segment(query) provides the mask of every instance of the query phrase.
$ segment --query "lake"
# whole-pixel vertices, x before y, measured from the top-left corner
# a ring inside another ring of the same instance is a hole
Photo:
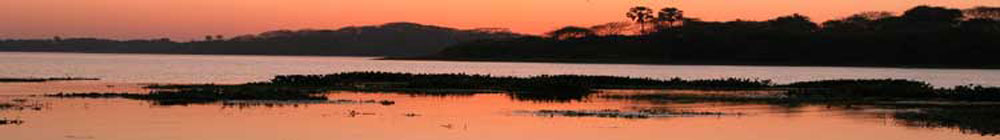
[[[247,56],[225,55],[156,55],[134,54],[86,54],[64,53],[22,53],[0,52],[0,77],[53,77],[66,76],[102,78],[102,82],[147,83],[240,83],[267,80],[276,75],[291,74],[323,74],[354,71],[373,71],[427,73],[457,73],[486,74],[502,76],[523,76],[563,74],[602,75],[641,77],[665,79],[676,77],[688,79],[742,78],[770,79],[780,83],[811,80],[834,79],[876,79],[893,78],[925,81],[937,86],[949,86],[969,84],[1000,86],[1000,70],[946,69],[861,68],[855,67],[798,67],[776,66],[714,66],[668,65],[602,64],[517,63],[495,62],[400,61],[392,60],[370,60],[374,57],[314,57],[292,56]]]
[[[600,98],[609,94],[661,94],[683,91],[604,91],[580,100],[539,100],[519,98],[497,93],[448,96],[392,93],[332,92],[324,95],[333,100],[388,100],[396,102],[390,105],[363,103],[298,103],[256,104],[226,103],[179,105],[160,105],[142,101],[123,99],[68,99],[41,97],[32,95],[65,92],[143,92],[142,85],[153,83],[241,83],[267,80],[275,75],[294,74],[321,74],[354,71],[379,71],[425,73],[469,73],[508,76],[527,76],[553,74],[614,75],[633,77],[703,79],[735,77],[769,79],[779,83],[812,80],[852,78],[891,78],[921,80],[940,87],[968,84],[1000,86],[1000,70],[866,68],[842,67],[717,66],[599,64],[518,63],[374,60],[370,57],[235,56],[227,55],[74,54],[70,53],[0,53],[0,77],[61,77],[66,76],[103,78],[99,81],[68,81],[37,83],[0,83],[0,103],[17,102],[34,105],[39,108],[0,110],[0,118],[23,120],[22,124],[0,125],[0,133],[5,139],[22,140],[92,139],[105,140],[174,140],[178,139],[255,140],[289,139],[302,140],[337,139],[431,139],[438,140],[481,139],[525,139],[532,140],[555,139],[601,140],[606,139],[672,139],[717,140],[741,139],[814,140],[874,139],[946,140],[969,139],[1000,139],[995,131],[948,125],[936,125],[932,122],[901,119],[894,114],[911,110],[817,105],[792,106],[709,102],[665,102]],[[724,114],[702,115],[681,115],[646,118],[627,118],[561,115],[535,113],[541,110],[566,110],[589,111],[610,110],[632,112],[653,109],[693,112],[718,112]]]

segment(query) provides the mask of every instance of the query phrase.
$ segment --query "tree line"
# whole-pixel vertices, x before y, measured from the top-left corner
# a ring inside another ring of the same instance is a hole
[[[667,7],[655,12],[649,7],[632,7],[625,15],[631,22],[615,22],[587,27],[568,26],[549,32],[543,36],[532,36],[513,39],[472,41],[451,47],[426,59],[526,61],[633,63],[735,64],[887,66],[997,68],[999,56],[991,54],[1000,50],[1000,7],[978,7],[967,9],[959,9],[931,6],[917,6],[898,15],[890,12],[863,12],[838,19],[817,23],[805,15],[793,14],[762,21],[737,20],[731,21],[705,21],[685,16],[683,11],[677,8]]]

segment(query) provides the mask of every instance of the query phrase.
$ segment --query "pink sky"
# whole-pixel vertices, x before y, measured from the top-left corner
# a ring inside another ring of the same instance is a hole
[[[461,28],[496,27],[509,28],[517,32],[537,34],[568,25],[588,26],[613,21],[626,21],[624,14],[628,8],[641,5],[657,8],[669,5],[686,11],[687,16],[710,20],[728,20],[739,19],[762,20],[794,13],[804,14],[820,21],[841,17],[863,11],[886,11],[899,12],[918,5],[933,5],[957,8],[967,8],[978,5],[991,6],[1000,6],[1000,0],[0,0],[0,38],[49,38],[53,36],[74,37],[96,37],[122,39],[135,39],[167,37],[177,40],[191,40],[210,34],[220,34],[228,36],[250,34],[279,29],[334,29],[346,26],[380,24],[388,22],[405,21]]]

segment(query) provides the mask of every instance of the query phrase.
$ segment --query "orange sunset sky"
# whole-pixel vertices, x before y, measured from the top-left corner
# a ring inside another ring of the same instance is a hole
[[[48,38],[53,36],[74,37],[96,37],[120,39],[138,39],[168,37],[177,40],[191,40],[210,34],[220,34],[228,36],[250,34],[279,29],[334,29],[346,26],[378,24],[399,21],[406,21],[460,28],[497,27],[509,28],[517,32],[538,34],[566,25],[588,26],[613,21],[626,21],[624,14],[628,8],[641,5],[657,8],[668,6],[682,8],[687,16],[700,18],[704,20],[727,20],[740,19],[761,20],[794,13],[800,13],[811,17],[818,22],[840,17],[863,11],[891,11],[897,13],[917,5],[930,5],[965,8],[981,5],[986,6],[1000,6],[1000,0],[0,0],[0,38]]]

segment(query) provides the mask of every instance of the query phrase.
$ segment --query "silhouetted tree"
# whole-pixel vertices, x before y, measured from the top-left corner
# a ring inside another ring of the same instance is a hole
[[[645,35],[646,31],[645,25],[655,20],[655,18],[653,15],[653,11],[647,7],[639,6],[630,9],[626,16],[636,22],[636,23],[640,25],[640,33]]]
[[[823,28],[825,31],[848,32],[854,32],[871,31],[875,30],[875,22],[882,19],[894,17],[891,12],[863,12],[841,19],[836,19],[824,22],[823,24]]]
[[[951,9],[943,7],[921,6],[916,7],[906,11],[901,17],[912,22],[933,22],[952,23],[956,23],[961,20],[964,15],[962,11],[957,9]]]
[[[812,22],[808,17],[798,14],[794,14],[792,15],[779,17],[768,21],[770,30],[771,29],[790,32],[811,32],[816,30],[820,27],[817,24]]]
[[[587,28],[581,27],[572,26],[568,26],[546,33],[549,37],[562,40],[562,39],[579,38],[591,36],[595,36],[596,34],[591,30]]]
[[[667,7],[662,9],[658,12],[657,22],[658,21],[663,23],[657,25],[661,25],[667,28],[672,28],[684,19],[683,13],[684,12],[676,8],[671,7]]]
[[[1000,20],[1000,7],[995,7],[979,6],[977,7],[964,10],[963,11],[963,12],[967,18],[971,19],[975,19],[979,18],[983,19]]]
[[[603,36],[618,35],[622,35],[627,31],[632,30],[632,24],[627,22],[611,22],[603,24],[597,25],[590,27],[590,28],[596,35]]]
[[[996,20],[989,19],[983,18],[975,18],[965,21],[963,21],[960,25],[962,26],[960,26],[963,31],[972,32],[985,32],[1000,33],[1000,21]]]

